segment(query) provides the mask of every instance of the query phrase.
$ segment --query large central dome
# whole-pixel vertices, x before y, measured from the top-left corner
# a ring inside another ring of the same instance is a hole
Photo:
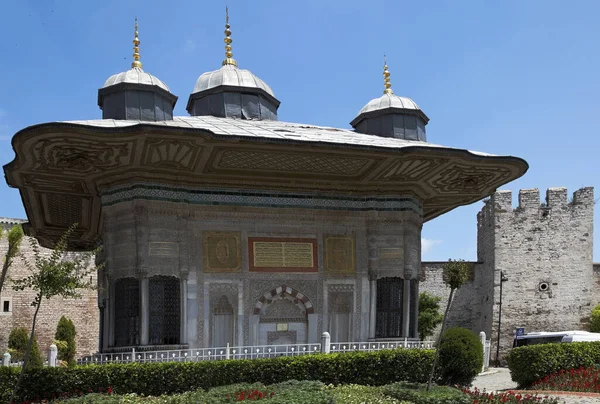
[[[248,70],[239,69],[237,63],[233,58],[231,33],[227,11],[226,16],[225,43],[226,57],[223,61],[220,69],[202,74],[197,80],[192,94],[190,95],[186,109],[193,116],[211,116],[252,120],[277,120],[277,112],[280,102],[276,99],[272,90],[265,82]]]

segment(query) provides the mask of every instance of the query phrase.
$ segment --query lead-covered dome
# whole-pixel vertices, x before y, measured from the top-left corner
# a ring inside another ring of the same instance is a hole
[[[238,68],[238,66],[226,64],[221,67],[220,69],[210,72],[203,73],[197,80],[193,93],[202,92],[220,86],[228,86],[248,88],[263,90],[264,92],[273,97],[275,96],[271,88],[261,79],[248,70]]]
[[[231,45],[232,41],[230,26],[228,22],[228,13],[226,13],[225,45],[226,51],[226,57],[223,61],[220,69],[202,74],[197,80],[192,94],[190,95],[186,109],[193,116],[211,116],[255,120],[277,120],[277,112],[280,102],[276,99],[272,90],[265,82],[248,70],[238,68],[237,63],[233,57]]]
[[[162,81],[156,77],[146,72],[140,67],[135,67],[127,71],[115,74],[109,77],[105,82],[102,88],[113,86],[122,83],[129,83],[156,86],[170,93],[170,91],[167,85]]]
[[[103,86],[98,92],[98,104],[102,111],[103,119],[155,121],[172,120],[174,107],[178,98],[171,93],[167,85],[159,79],[143,70],[139,52],[138,24],[136,18],[134,37],[133,60],[130,70],[112,75],[105,82]]]
[[[350,124],[357,132],[387,137],[392,137],[410,140],[426,141],[426,136],[425,125],[428,123],[429,119],[416,103],[411,99],[407,97],[402,97],[394,94],[391,88],[388,67],[384,63],[384,77],[385,89],[383,95],[370,101],[361,109],[356,117]]]

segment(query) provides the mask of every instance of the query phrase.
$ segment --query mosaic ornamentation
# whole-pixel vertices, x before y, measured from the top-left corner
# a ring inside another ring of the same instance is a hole
[[[274,194],[262,191],[233,191],[229,189],[213,189],[209,191],[198,189],[187,189],[173,188],[151,184],[139,184],[124,188],[116,188],[102,194],[102,206],[110,206],[122,202],[137,199],[168,201],[192,204],[218,206],[239,206],[276,208],[277,207],[311,209],[359,211],[387,211],[402,212],[407,211],[422,215],[422,206],[420,202],[410,197],[398,196],[389,196],[384,198],[374,197],[323,197],[313,194],[291,193],[278,193]]]
[[[340,236],[327,236],[325,239],[325,255],[324,266],[326,272],[347,273],[354,273],[356,265],[355,242],[354,237]]]
[[[204,272],[241,272],[241,244],[240,239],[242,235],[238,232],[203,232],[204,258]]]

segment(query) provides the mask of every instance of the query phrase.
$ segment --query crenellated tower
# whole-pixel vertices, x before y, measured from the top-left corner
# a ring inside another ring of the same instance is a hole
[[[524,327],[526,332],[576,330],[586,329],[592,306],[600,300],[593,268],[593,217],[594,199],[593,188],[587,187],[575,191],[569,200],[566,188],[548,188],[544,202],[540,201],[540,191],[536,189],[523,189],[519,191],[517,208],[513,208],[511,191],[498,191],[488,200],[478,215],[478,260],[481,265],[478,282],[482,314],[482,329],[492,337],[494,348],[497,341],[501,272],[505,275],[502,291],[501,342],[501,354],[511,347],[515,328]]]

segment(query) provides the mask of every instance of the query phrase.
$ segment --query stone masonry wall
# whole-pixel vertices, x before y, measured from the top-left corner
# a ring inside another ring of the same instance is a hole
[[[76,338],[77,358],[98,351],[98,333],[99,323],[96,290],[84,291],[81,299],[66,299],[58,297],[43,301],[39,312],[35,332],[42,355],[44,358],[55,335],[56,327],[61,316],[65,315],[74,321],[77,334]],[[35,294],[32,290],[17,292],[12,289],[10,281],[7,281],[0,296],[0,304],[5,300],[10,300],[11,312],[3,313],[3,307],[0,307],[0,353],[6,352],[9,334],[14,327],[24,327],[30,331],[34,310],[31,303]],[[15,258],[8,274],[8,278],[17,279],[26,276],[30,273],[21,258]],[[26,236],[21,243],[21,251],[26,258],[33,260],[33,253],[30,246],[30,239]],[[4,237],[0,242],[0,259],[4,258],[7,248],[7,241]],[[0,220],[0,229],[10,228],[17,221]],[[43,254],[48,254],[52,250],[42,249]],[[95,273],[93,279],[94,283],[96,279]]]
[[[566,188],[549,188],[546,194],[546,203],[540,203],[539,189],[520,190],[518,208],[512,209],[512,192],[502,191],[494,194],[482,211],[480,231],[482,237],[493,241],[492,249],[484,253],[493,255],[493,279],[494,285],[493,304],[494,320],[491,325],[493,330],[493,353],[495,350],[500,292],[500,271],[504,271],[507,281],[503,283],[501,331],[500,344],[501,358],[512,346],[514,331],[516,327],[524,327],[526,332],[542,331],[578,330],[587,328],[591,309],[599,300],[597,277],[594,273],[592,260],[593,248],[593,211],[594,201],[592,188],[583,188],[576,191],[569,202]]]
[[[482,311],[481,296],[485,293],[481,289],[481,279],[487,277],[483,272],[483,264],[475,262],[469,262],[472,268],[472,275],[468,282],[455,292],[453,302],[449,312],[447,327],[453,327],[457,326],[469,329],[477,334],[484,329],[482,323]],[[443,266],[446,262],[423,262],[421,275],[420,292],[426,292],[435,296],[441,297],[440,306],[440,311],[444,312],[449,296],[450,288],[445,285],[444,281]],[[429,339],[435,339],[437,336],[442,325],[440,325]]]

